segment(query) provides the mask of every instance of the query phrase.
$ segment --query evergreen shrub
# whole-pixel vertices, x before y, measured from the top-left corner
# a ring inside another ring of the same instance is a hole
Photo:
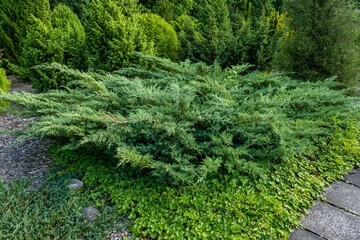
[[[178,59],[179,44],[175,30],[173,29],[171,25],[158,15],[149,13],[140,15],[140,23],[145,34],[148,40],[153,42],[156,50],[156,56],[167,58],[174,60]]]
[[[0,69],[0,95],[8,93],[10,86],[11,82],[6,78],[6,73],[5,69],[1,68]],[[5,107],[9,104],[6,102],[1,102],[0,100],[0,109],[1,107]]]
[[[360,79],[360,46],[359,42],[360,36],[360,20],[358,12],[348,1],[318,0],[296,0],[292,1],[287,1],[285,5],[290,17],[288,20],[288,33],[279,46],[279,51],[275,59],[275,67],[278,69],[291,72],[296,77],[307,80],[314,80],[325,79],[336,75],[340,81],[352,84],[358,84]]]
[[[135,60],[132,55],[134,51],[138,51],[147,53],[154,54],[154,44],[148,41],[145,34],[142,29],[139,20],[140,11],[136,7],[132,8],[127,5],[132,3],[136,6],[135,1],[123,2],[122,3],[111,0],[93,0],[89,6],[89,16],[85,24],[87,46],[90,57],[90,64],[92,68],[110,71],[117,70],[122,67],[127,66],[135,62]]]
[[[25,39],[23,40],[21,58],[21,66],[24,70],[23,76],[31,81],[34,88],[39,91],[46,91],[50,89],[58,88],[65,85],[71,78],[65,74],[55,71],[47,69],[40,70],[33,67],[39,64],[46,63],[56,62],[68,65],[68,66],[83,70],[87,69],[87,63],[85,47],[85,32],[83,27],[77,16],[67,6],[59,4],[52,13],[48,12],[51,21],[43,21],[37,17],[32,17],[31,25]]]
[[[112,74],[84,73],[66,68],[56,64],[43,66],[44,69],[54,69],[71,74],[80,81],[73,82],[66,91],[54,91],[37,95],[22,93],[18,93],[0,98],[22,105],[28,113],[42,116],[35,124],[29,134],[69,141],[64,147],[74,149],[86,145],[103,151],[106,156],[118,158],[119,165],[129,165],[143,169],[174,183],[181,182],[193,184],[201,182],[214,175],[234,175],[243,174],[256,179],[264,174],[264,166],[282,163],[291,157],[314,153],[316,148],[312,142],[321,137],[330,137],[335,126],[331,118],[336,117],[342,120],[348,117],[360,117],[354,103],[359,99],[346,96],[346,90],[334,90],[339,85],[330,79],[324,82],[300,82],[289,78],[281,74],[267,74],[256,72],[245,75],[241,74],[250,66],[244,66],[223,70],[216,66],[207,66],[203,64],[191,64],[187,62],[176,64],[170,61],[144,55],[143,59],[156,65],[157,72],[153,73],[140,68],[123,69]],[[132,77],[121,76],[128,75],[132,70]]]
[[[270,240],[287,239],[315,199],[319,199],[325,188],[330,182],[340,179],[355,166],[359,166],[360,148],[358,143],[360,126],[358,120],[349,120],[342,122],[335,119],[331,137],[319,138],[314,142],[314,146],[317,150],[312,154],[307,154],[287,159],[281,163],[264,166],[267,170],[259,180],[244,175],[232,176],[227,175],[213,176],[198,186],[182,186],[174,187],[137,168],[125,167],[114,169],[117,160],[105,158],[103,153],[95,151],[84,146],[76,150],[62,149],[63,141],[49,149],[55,162],[69,168],[59,173],[76,172],[83,176],[82,181],[92,189],[89,197],[96,201],[97,206],[102,206],[105,202],[110,201],[117,207],[119,213],[129,213],[128,218],[134,222],[130,226],[131,231],[140,239],[144,238],[167,239],[263,239]]]

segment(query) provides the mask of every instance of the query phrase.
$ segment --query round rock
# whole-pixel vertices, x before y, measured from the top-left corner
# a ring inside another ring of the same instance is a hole
[[[83,182],[78,179],[72,179],[69,184],[68,186],[67,184],[68,189],[77,191],[78,190],[84,187],[84,186]]]
[[[85,218],[88,223],[92,222],[100,213],[96,208],[92,207],[87,207],[80,211],[80,213],[84,215]]]

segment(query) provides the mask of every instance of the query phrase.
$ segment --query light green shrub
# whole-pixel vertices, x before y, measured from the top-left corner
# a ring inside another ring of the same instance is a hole
[[[82,25],[76,15],[66,5],[57,5],[50,16],[50,10],[48,13],[51,18],[51,22],[45,21],[35,17],[32,17],[31,25],[25,39],[23,40],[21,58],[21,66],[24,70],[23,77],[30,80],[34,88],[38,91],[46,91],[50,89],[58,88],[65,85],[72,79],[65,74],[59,72],[48,70],[33,69],[34,66],[45,63],[58,62],[79,69],[83,70],[87,69],[87,63],[85,45],[85,33]]]
[[[157,56],[174,60],[178,58],[179,50],[179,45],[176,32],[169,23],[168,23],[162,18],[158,15],[149,13],[147,14],[143,14],[139,16],[141,26],[148,40],[153,42],[155,47],[156,55]]]
[[[154,53],[153,44],[148,41],[140,26],[139,19],[140,12],[138,9],[127,8],[127,4],[133,4],[137,2],[132,0],[127,3],[120,4],[119,2],[111,0],[93,0],[89,6],[89,16],[85,25],[87,45],[89,51],[91,67],[108,71],[116,70],[124,66],[128,66],[136,60],[132,55],[134,51],[146,52],[151,54]]]
[[[9,92],[10,85],[11,83],[6,77],[6,73],[5,69],[1,68],[0,69],[0,95],[5,94]],[[0,101],[0,109],[1,107],[5,107],[9,104],[6,102],[5,102]]]

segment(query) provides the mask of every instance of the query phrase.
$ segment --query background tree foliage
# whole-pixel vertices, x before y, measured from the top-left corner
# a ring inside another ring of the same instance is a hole
[[[346,1],[321,0],[307,0],[303,1],[287,1],[286,8],[290,15],[288,35],[283,41],[277,61],[277,65],[280,69],[292,72],[294,75],[303,79],[313,80],[322,79],[336,75],[342,82],[352,82],[358,83],[360,74],[360,43],[359,38],[360,21],[359,14],[354,10],[353,5],[346,4]]]
[[[128,66],[133,61],[132,54],[134,51],[138,51],[150,53],[154,52],[153,42],[149,41],[143,31],[142,32],[140,21],[139,23],[140,11],[136,8],[126,8],[127,4],[121,4],[118,2],[110,0],[93,0],[89,6],[90,13],[85,25],[87,37],[87,44],[89,52],[91,56],[90,61],[92,67],[109,71],[117,69],[124,66]]]
[[[50,15],[50,8],[49,7],[50,21],[44,21],[31,15],[32,21],[29,20],[32,26],[28,32],[22,43],[21,61],[21,65],[25,70],[24,75],[31,81],[33,85],[38,91],[42,91],[59,87],[65,85],[68,80],[64,74],[52,71],[42,71],[31,67],[44,63],[58,62],[82,70],[87,69],[87,62],[85,50],[85,32],[83,27],[77,16],[66,5],[58,5]]]
[[[359,1],[347,0],[337,1],[329,0],[323,1],[317,0],[295,1],[275,0],[243,0],[239,1],[229,0],[163,0],[159,1],[133,0],[83,0],[79,1],[67,0],[21,0],[13,3],[8,0],[3,0],[1,4],[0,19],[0,47],[3,51],[9,68],[28,79],[30,67],[37,64],[54,61],[82,70],[102,70],[111,71],[139,62],[131,55],[135,51],[176,60],[188,59],[194,62],[217,63],[223,68],[244,64],[253,64],[252,68],[264,71],[283,70],[296,73],[295,76],[305,79],[323,79],[336,75],[345,83],[358,81],[359,55],[359,14],[353,7]],[[70,80],[63,76],[54,80],[42,74],[35,77],[42,80],[33,84],[40,91],[61,86]],[[142,62],[143,66],[147,66],[147,62]]]

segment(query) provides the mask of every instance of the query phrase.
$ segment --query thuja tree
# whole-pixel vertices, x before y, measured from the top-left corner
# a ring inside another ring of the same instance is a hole
[[[157,72],[150,72],[142,68],[125,68],[110,74],[83,73],[56,65],[42,67],[53,68],[74,75],[79,81],[75,82],[65,91],[53,91],[41,94],[20,93],[0,97],[24,107],[25,112],[40,116],[39,121],[35,122],[32,129],[27,132],[31,135],[54,138],[63,142],[65,148],[72,149],[87,147],[100,150],[104,155],[117,158],[120,165],[130,165],[146,171],[152,171],[156,176],[165,177],[172,182],[198,183],[210,176],[221,174],[245,174],[256,178],[263,174],[264,166],[269,164],[273,165],[297,156],[313,153],[317,149],[312,142],[320,137],[331,138],[332,130],[335,125],[333,117],[337,116],[339,120],[349,117],[359,119],[359,111],[355,111],[352,103],[359,100],[347,96],[345,91],[332,90],[337,86],[332,80],[316,83],[296,81],[279,74],[268,75],[257,72],[246,75],[242,73],[249,66],[241,66],[223,71],[218,66],[207,66],[202,63],[196,64],[182,63],[178,64],[152,57],[143,57],[145,61],[154,63],[157,67]]]
[[[68,80],[67,76],[56,71],[35,69],[31,68],[39,64],[56,62],[68,65],[72,67],[85,70],[87,65],[85,50],[85,33],[82,25],[77,16],[66,5],[58,5],[52,12],[48,12],[51,21],[43,21],[40,19],[32,16],[32,21],[29,21],[31,25],[22,43],[21,56],[21,66],[24,70],[23,76],[31,81],[34,88],[39,91],[43,91],[65,85]]]
[[[338,76],[340,81],[349,82],[355,82],[359,80],[360,68],[359,31],[360,27],[359,16],[353,7],[347,3],[347,1],[321,0],[287,1],[286,7],[291,18],[289,22],[289,31],[286,39],[284,40],[277,58],[276,65],[278,68],[292,72],[298,77],[311,80],[322,79],[335,75]]]
[[[49,23],[50,21],[50,6],[48,0],[34,0],[36,1],[24,0],[15,1],[7,0],[0,1],[0,49],[4,49],[4,58],[15,64],[19,64],[20,60],[20,54],[23,42],[23,40],[32,26],[33,20],[33,16],[42,21]]]
[[[72,11],[77,14],[80,20],[83,21],[84,21],[89,14],[88,9],[88,5],[90,2],[90,0],[49,0],[51,8],[55,8],[57,5],[62,4],[69,6]]]
[[[194,1],[192,0],[140,0],[139,3],[141,3],[145,8],[150,10],[154,13],[159,15],[164,18],[167,22],[170,22],[175,20],[179,17],[183,15],[189,15],[191,10],[192,10],[194,5]]]
[[[180,47],[176,33],[172,26],[163,19],[159,15],[155,14],[147,13],[149,14],[143,14],[139,16],[140,22],[141,28],[142,28],[149,42],[153,42],[156,50],[156,55],[160,57],[169,58],[173,60],[177,59],[179,54],[179,47]]]
[[[85,26],[87,37],[87,44],[90,56],[90,62],[92,67],[109,71],[117,69],[121,67],[129,65],[133,61],[132,54],[135,51],[139,51],[151,53],[154,53],[153,45],[147,41],[146,37],[142,30],[138,19],[140,14],[139,10],[135,9],[127,8],[127,5],[121,4],[116,1],[110,0],[93,0],[89,6],[90,13]]]

